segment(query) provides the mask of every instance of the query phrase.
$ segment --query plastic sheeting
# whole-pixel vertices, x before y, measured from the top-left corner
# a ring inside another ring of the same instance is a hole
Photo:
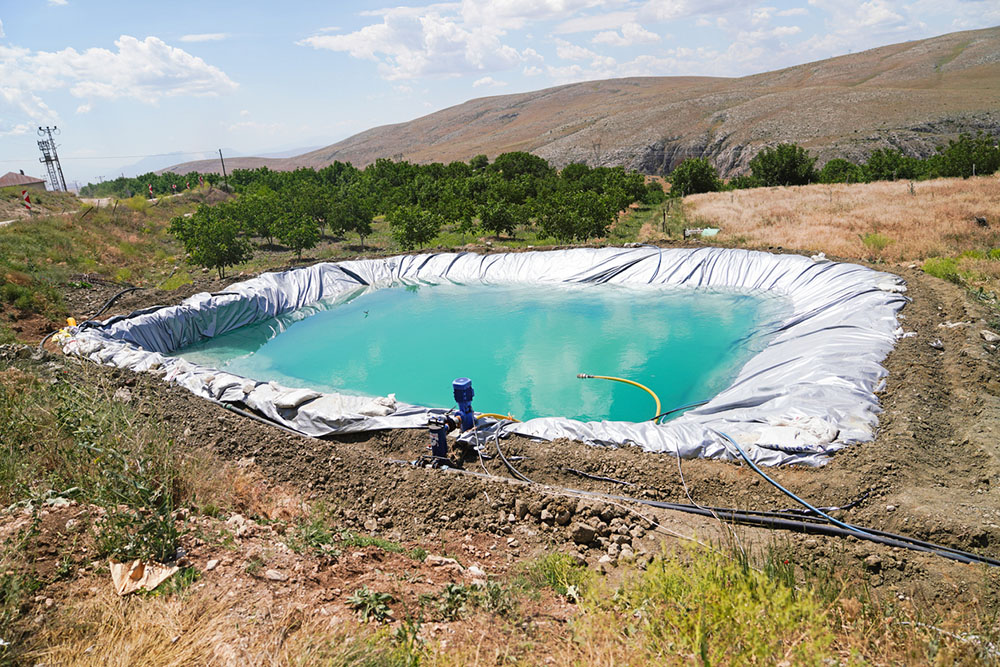
[[[202,397],[245,405],[277,422],[310,436],[381,429],[425,427],[428,414],[443,411],[396,402],[393,396],[373,398],[305,391],[225,373],[167,355],[196,342],[321,302],[325,303],[399,283],[610,283],[626,285],[658,285],[667,288],[722,288],[772,291],[787,298],[791,310],[767,346],[742,368],[732,384],[704,405],[664,424],[540,418],[502,427],[504,432],[546,439],[563,437],[603,446],[636,445],[650,452],[676,453],[685,458],[706,457],[736,460],[739,456],[719,433],[737,440],[757,463],[822,465],[833,451],[872,438],[880,410],[876,395],[887,373],[881,364],[901,334],[896,317],[905,302],[903,281],[898,277],[856,265],[735,249],[664,249],[641,247],[547,251],[482,255],[442,253],[321,264],[279,273],[266,273],[216,294],[196,294],[177,306],[148,309],[101,323],[84,323],[64,344],[64,351],[118,367],[158,372]]]

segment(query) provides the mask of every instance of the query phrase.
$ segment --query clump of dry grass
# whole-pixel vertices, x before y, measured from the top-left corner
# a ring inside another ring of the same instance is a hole
[[[913,183],[906,181],[750,189],[690,196],[684,200],[687,215],[693,226],[717,226],[721,228],[719,241],[735,241],[750,247],[781,247],[794,250],[821,251],[839,257],[877,261],[915,261],[938,255],[954,255],[970,250],[997,247],[1000,243],[1000,178],[992,176],[972,179],[940,179]],[[987,219],[990,228],[977,224],[976,217]]]

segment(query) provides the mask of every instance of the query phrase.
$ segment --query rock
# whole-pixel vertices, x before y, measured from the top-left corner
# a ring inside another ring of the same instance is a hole
[[[577,522],[579,523],[574,524],[571,530],[571,538],[575,543],[585,545],[589,544],[595,539],[597,532],[595,528],[587,524]]]
[[[211,559],[206,563],[205,570],[210,571],[214,570],[219,564],[219,559]]]
[[[614,558],[607,554],[603,554],[598,560],[598,564],[614,564]]]
[[[516,499],[514,505],[514,514],[518,520],[524,519],[528,512],[528,505],[520,499]]]
[[[65,530],[68,532],[72,532],[79,526],[80,522],[78,519],[73,518],[68,520],[65,525]]]
[[[931,347],[938,350],[944,350],[944,346],[943,342],[939,339],[935,339],[935,340],[930,342],[929,345]]]
[[[617,543],[613,543],[609,545],[607,551],[607,555],[611,557],[611,558],[615,558],[619,555],[621,547]]]
[[[540,516],[542,511],[543,507],[542,503],[538,501],[534,501],[528,505],[528,513],[536,517]]]
[[[540,520],[545,523],[552,523],[555,517],[552,512],[547,509],[543,509],[540,514]]]
[[[472,577],[481,579],[486,577],[486,573],[482,569],[476,565],[471,565],[466,571],[466,575]]]
[[[450,558],[431,554],[425,558],[424,563],[432,567],[441,568],[442,570],[449,571],[462,572],[464,568],[454,558]]]
[[[562,510],[556,515],[555,519],[555,523],[560,526],[565,526],[569,524],[572,518],[572,513],[568,510]]]
[[[882,562],[879,556],[873,554],[864,559],[864,565],[866,569],[873,572],[877,572],[881,570],[882,566]]]
[[[265,573],[265,578],[271,581],[279,582],[288,581],[288,575],[276,570],[272,569],[268,569]]]
[[[233,514],[226,522],[226,524],[234,529],[236,537],[243,537],[251,534],[253,530],[253,524],[240,514]]]
[[[995,343],[1000,342],[1000,335],[988,330],[980,330],[980,336],[988,343]]]
[[[365,520],[363,525],[366,531],[372,532],[376,531],[378,527],[378,521],[374,518],[370,518]]]
[[[893,512],[896,510],[896,506],[894,505],[887,505],[886,507],[886,511],[889,512]]]
[[[116,390],[113,396],[113,400],[124,403],[129,403],[132,399],[132,395],[130,390],[126,387],[121,387]]]
[[[620,549],[619,557],[623,560],[628,561],[632,561],[635,557],[635,553],[629,546],[625,546]]]

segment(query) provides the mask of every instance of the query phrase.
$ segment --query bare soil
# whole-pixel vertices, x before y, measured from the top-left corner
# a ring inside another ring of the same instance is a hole
[[[343,525],[438,553],[459,553],[471,548],[479,565],[497,573],[521,560],[551,550],[571,551],[595,567],[614,572],[626,547],[640,562],[680,535],[721,542],[734,539],[718,522],[693,516],[569,496],[562,488],[743,509],[780,510],[793,504],[744,465],[697,459],[680,463],[672,456],[646,454],[636,449],[600,449],[569,441],[535,442],[517,436],[501,443],[507,456],[525,457],[514,464],[538,486],[513,481],[498,460],[467,460],[465,473],[417,468],[404,464],[424,452],[426,437],[424,430],[400,430],[322,439],[302,437],[235,415],[151,376],[112,369],[100,369],[161,405],[164,424],[177,442],[209,447],[223,457],[251,466],[274,483],[297,489],[309,500],[326,502]],[[1000,541],[1000,379],[997,347],[980,337],[991,315],[958,287],[904,265],[889,268],[906,279],[912,301],[903,311],[902,328],[917,335],[901,339],[885,362],[889,375],[880,399],[884,410],[876,440],[846,448],[822,468],[787,467],[768,471],[781,483],[818,506],[839,506],[864,497],[857,506],[838,515],[847,521],[996,557]],[[742,528],[735,531],[735,539],[758,548],[779,549],[803,569],[844,569],[865,575],[877,595],[918,600],[934,608],[976,603],[1000,609],[1000,573],[984,568],[846,538],[829,538]],[[176,302],[190,293],[223,289],[224,283],[201,278],[180,292],[141,291],[122,298],[105,316],[159,303]],[[97,285],[66,294],[72,311],[96,311],[118,286]],[[367,577],[347,561],[319,579],[318,587],[342,589]],[[564,468],[615,478],[630,486],[584,479]],[[580,523],[597,529],[593,540],[573,539]],[[79,364],[83,361],[56,358],[55,364]],[[368,551],[362,561],[374,567]],[[929,345],[940,339],[943,350]]]

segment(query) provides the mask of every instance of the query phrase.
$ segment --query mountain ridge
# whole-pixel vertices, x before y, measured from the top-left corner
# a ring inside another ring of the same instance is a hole
[[[229,169],[267,166],[272,169],[319,168],[338,160],[362,167],[382,157],[424,162],[464,160],[482,152],[492,158],[503,152],[522,150],[534,153],[560,167],[575,161],[604,166],[620,165],[651,174],[664,174],[686,157],[707,157],[726,175],[740,173],[760,148],[782,142],[799,142],[823,162],[836,156],[861,161],[877,148],[897,148],[921,158],[961,132],[987,131],[1000,136],[1000,26],[906,42],[742,77],[631,77],[566,84],[529,92],[480,97],[412,120],[368,129],[329,146],[286,159],[238,158],[226,161]],[[217,171],[217,162],[209,160],[176,164],[171,171]]]

